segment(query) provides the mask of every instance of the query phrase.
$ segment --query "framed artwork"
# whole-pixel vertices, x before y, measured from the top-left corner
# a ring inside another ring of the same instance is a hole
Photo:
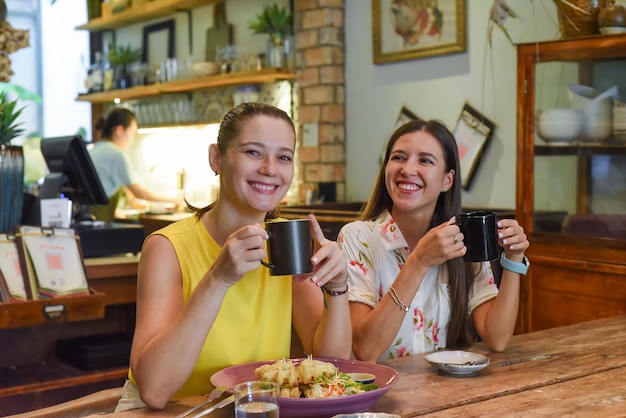
[[[408,122],[412,120],[420,119],[417,115],[408,109],[407,107],[403,106],[400,112],[396,121],[396,124],[394,129],[396,129]]]
[[[464,52],[466,48],[466,31],[465,0],[372,0],[373,42],[373,49],[374,63],[379,64]]]
[[[175,21],[172,19],[147,26],[143,28],[143,41],[142,50],[143,52],[142,61],[149,64],[161,63],[168,58],[175,58]]]
[[[422,119],[410,110],[405,106],[402,106],[397,118],[393,129],[394,131],[403,125],[413,120]],[[386,143],[387,142],[383,143],[381,152],[379,160],[379,166],[383,165],[385,159],[386,149]]]
[[[468,190],[478,165],[488,142],[492,137],[495,124],[475,109],[466,103],[462,110],[453,133],[456,140],[459,154],[462,185],[463,190]]]

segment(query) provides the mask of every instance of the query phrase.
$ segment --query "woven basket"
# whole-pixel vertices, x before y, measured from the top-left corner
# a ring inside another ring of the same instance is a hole
[[[611,0],[566,0],[570,3],[583,10],[589,14],[583,13],[575,9],[562,0],[554,0],[557,7],[557,12],[560,32],[564,39],[581,37],[593,35],[599,33],[598,22],[598,15],[601,9],[608,4]]]

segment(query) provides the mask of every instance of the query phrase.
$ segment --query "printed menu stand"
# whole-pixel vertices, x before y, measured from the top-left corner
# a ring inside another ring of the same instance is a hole
[[[7,302],[28,299],[21,270],[19,256],[14,236],[6,234],[0,234],[0,280],[2,280],[1,286],[3,287],[4,293],[3,301]]]
[[[89,295],[89,289],[77,235],[73,229],[24,226],[20,226],[16,235],[17,245],[27,295],[32,299],[44,299],[65,296],[76,296]]]

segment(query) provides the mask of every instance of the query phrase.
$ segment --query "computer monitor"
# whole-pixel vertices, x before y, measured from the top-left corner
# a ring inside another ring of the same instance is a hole
[[[106,205],[109,201],[107,197],[86,147],[85,142],[80,135],[50,138],[42,138],[41,143],[41,151],[48,167],[49,171],[40,187],[38,195],[39,199],[57,198],[61,196],[71,199],[76,207],[74,211],[74,221],[79,221],[90,218],[87,209],[89,205]]]

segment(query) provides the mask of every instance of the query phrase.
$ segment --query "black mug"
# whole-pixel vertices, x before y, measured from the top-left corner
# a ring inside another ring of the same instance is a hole
[[[463,261],[468,262],[479,262],[490,261],[498,258],[497,228],[496,213],[491,211],[474,211],[456,215],[456,222],[464,236],[464,243],[467,249],[466,253],[463,257]]]
[[[313,253],[313,243],[310,230],[310,224],[309,219],[297,219],[295,220],[289,220],[271,221],[267,223],[265,227],[269,235],[268,246],[268,262],[260,261],[263,265],[269,268],[271,276],[303,274],[313,272],[313,267],[310,260]]]

